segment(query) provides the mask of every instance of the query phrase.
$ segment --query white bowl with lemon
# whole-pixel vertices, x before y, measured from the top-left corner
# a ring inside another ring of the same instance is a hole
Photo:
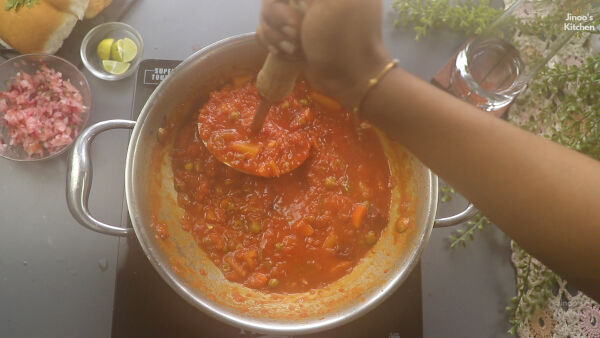
[[[97,26],[88,32],[82,42],[80,53],[83,62],[86,68],[93,74],[99,78],[111,81],[123,79],[133,74],[137,68],[143,53],[143,40],[139,33],[131,26],[120,22],[109,22]]]

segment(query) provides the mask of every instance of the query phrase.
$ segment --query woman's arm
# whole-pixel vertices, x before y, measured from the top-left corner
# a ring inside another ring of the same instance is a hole
[[[435,172],[470,200],[499,227],[528,251],[590,296],[600,301],[600,163],[580,154],[521,130],[465,103],[396,67],[384,76],[377,86],[367,93],[361,105],[361,115],[402,143]],[[265,0],[259,40],[266,45],[277,46],[284,40],[295,46],[294,50],[279,49],[281,54],[302,55],[307,61],[305,74],[313,86],[340,100],[347,108],[358,104],[370,78],[374,77],[391,59],[381,42],[381,2],[377,0],[325,0],[309,1],[302,18],[283,1]],[[294,27],[298,35],[282,33],[283,26]]]
[[[590,296],[600,300],[600,162],[526,132],[459,100],[400,69],[395,69],[382,79],[380,85],[367,95],[363,104],[363,116],[403,144],[436,173],[471,201],[498,226],[525,249]]]

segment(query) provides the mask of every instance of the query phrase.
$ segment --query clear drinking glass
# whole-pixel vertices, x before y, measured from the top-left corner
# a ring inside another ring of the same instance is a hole
[[[591,27],[598,10],[598,0],[518,0],[496,21],[480,35],[471,40],[458,54],[451,78],[449,92],[487,111],[498,110],[508,105],[526,86],[529,81],[568,40],[577,32]]]

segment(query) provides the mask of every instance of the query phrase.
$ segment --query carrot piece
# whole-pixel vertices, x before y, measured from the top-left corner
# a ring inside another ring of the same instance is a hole
[[[247,251],[244,255],[244,259],[250,268],[253,269],[256,267],[256,263],[255,258],[259,256],[255,250],[249,250],[251,251]]]
[[[349,261],[343,261],[333,266],[330,270],[331,273],[336,273],[341,272],[349,268],[351,264]]]
[[[248,277],[248,285],[253,288],[258,288],[262,287],[266,285],[268,280],[267,276],[263,273],[255,272]]]
[[[353,209],[351,218],[352,220],[352,224],[355,228],[359,228],[361,225],[362,221],[366,215],[367,209],[366,203],[358,203],[356,204],[355,204]]]
[[[240,87],[247,83],[251,78],[251,76],[247,75],[245,76],[238,76],[233,78],[233,84],[235,88]]]
[[[334,99],[327,96],[323,94],[313,91],[311,94],[312,99],[327,109],[332,110],[340,110],[342,107],[340,103]]]
[[[306,237],[307,237],[313,234],[314,233],[314,229],[308,224],[302,220],[296,224],[296,227],[300,233]]]
[[[239,143],[233,143],[231,146],[232,149],[247,155],[254,156],[258,153],[260,149],[260,145],[256,144],[248,143],[241,143],[237,142]]]
[[[325,239],[322,246],[323,248],[330,249],[334,247],[337,243],[338,242],[338,238],[336,234],[334,232],[330,232],[326,238]]]

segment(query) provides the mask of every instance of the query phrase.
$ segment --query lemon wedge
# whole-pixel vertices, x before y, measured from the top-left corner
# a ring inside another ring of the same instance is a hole
[[[104,69],[108,72],[112,74],[118,75],[122,74],[128,70],[130,66],[130,63],[111,60],[103,60],[102,63]]]
[[[111,52],[112,59],[116,61],[123,62],[130,62],[137,56],[138,48],[135,42],[129,38],[124,38],[118,40],[112,45]]]
[[[97,56],[98,56],[100,60],[106,60],[110,59],[111,49],[113,45],[114,41],[114,39],[110,38],[105,38],[98,44],[97,49]]]

